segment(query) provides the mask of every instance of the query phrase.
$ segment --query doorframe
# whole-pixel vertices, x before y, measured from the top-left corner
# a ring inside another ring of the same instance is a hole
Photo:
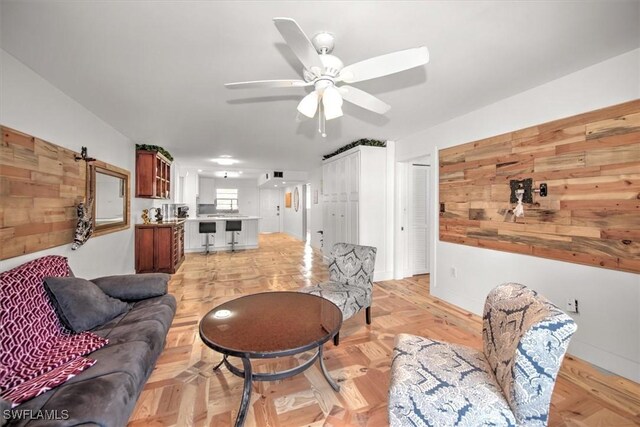
[[[394,264],[394,279],[403,279],[412,275],[411,265],[409,261],[411,253],[409,234],[410,228],[410,213],[411,187],[410,183],[411,175],[411,166],[415,163],[431,165],[428,175],[427,187],[433,192],[434,173],[433,158],[430,154],[427,154],[396,162],[394,206],[395,204],[395,215]],[[429,210],[427,243],[428,247],[430,283],[433,287],[435,276],[435,254],[433,242],[434,236],[438,236],[434,227],[435,222],[432,214],[434,210],[433,200],[437,203],[437,198],[428,193],[427,209]]]

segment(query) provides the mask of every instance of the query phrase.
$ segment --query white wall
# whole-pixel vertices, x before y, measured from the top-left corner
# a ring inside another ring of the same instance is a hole
[[[311,191],[311,208],[309,211],[310,218],[307,220],[310,222],[311,236],[311,246],[319,250],[321,249],[321,235],[317,232],[323,229],[323,214],[322,191],[322,167],[320,166],[309,173],[309,180]],[[317,204],[314,203],[316,190],[318,195],[317,200]]]
[[[301,240],[305,240],[303,234],[303,204],[302,200],[303,194],[302,184],[294,186],[289,186],[285,187],[284,193],[291,192],[292,194],[292,202],[290,208],[285,207],[284,200],[284,194],[283,197],[283,231],[292,236]],[[300,206],[297,213],[294,208],[293,195],[295,187],[298,189],[300,200]]]
[[[2,50],[1,54],[0,87],[2,95],[0,102],[0,120],[1,124],[79,152],[82,146],[86,146],[90,156],[131,171],[130,186],[133,195],[135,187],[135,154],[134,145],[131,141],[6,52]],[[0,268],[3,271],[44,255],[56,254],[68,257],[71,266],[76,276],[90,278],[105,275],[130,273],[134,272],[134,229],[132,225],[129,229],[97,237],[92,237],[86,244],[76,251],[72,251],[70,244],[1,261]],[[133,224],[139,216],[141,209],[153,206],[153,201],[146,199],[136,199],[132,197],[131,211]]]
[[[578,298],[581,313],[573,316],[578,325],[578,330],[571,343],[569,352],[597,365],[640,383],[640,275],[557,261],[442,242],[438,241],[438,191],[432,191],[432,228],[431,249],[432,281],[431,294],[481,315],[485,297],[491,288],[503,282],[516,281],[535,289],[562,308],[568,298]],[[404,161],[428,154],[434,159],[432,164],[437,165],[438,150],[557,119],[640,98],[640,50],[636,50],[595,65],[423,131],[399,141],[396,148],[396,160]],[[432,183],[438,183],[438,168],[433,166]],[[452,266],[457,269],[457,279],[450,274]]]

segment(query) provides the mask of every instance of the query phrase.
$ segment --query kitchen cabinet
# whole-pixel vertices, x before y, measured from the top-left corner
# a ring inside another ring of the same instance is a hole
[[[323,166],[323,253],[328,256],[334,244],[340,242],[378,247],[378,256],[383,252],[385,244],[384,238],[386,227],[386,148],[377,147],[359,146],[324,161]]]
[[[154,224],[140,224],[136,225],[135,236],[135,267],[137,273],[158,272],[170,273],[171,274],[175,273],[183,261],[185,248],[184,224],[184,220],[180,220]]]
[[[135,196],[139,198],[169,199],[171,186],[171,163],[168,159],[158,152],[142,150],[136,150],[136,191]]]

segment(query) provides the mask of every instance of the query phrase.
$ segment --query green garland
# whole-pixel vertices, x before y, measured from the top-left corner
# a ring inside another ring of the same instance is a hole
[[[140,144],[136,144],[136,150],[150,151],[154,152],[158,152],[160,153],[170,161],[173,161],[173,157],[171,155],[167,150],[162,147],[156,145]]]
[[[357,146],[386,147],[386,141],[371,139],[364,138],[359,140],[355,141],[340,148],[334,152],[323,156],[323,160],[326,160],[341,153],[351,149]]]

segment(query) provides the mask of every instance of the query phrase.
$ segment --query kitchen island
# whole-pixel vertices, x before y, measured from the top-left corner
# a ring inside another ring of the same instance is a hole
[[[203,252],[205,248],[206,234],[199,234],[199,226],[200,222],[216,222],[216,233],[210,237],[210,250],[215,251],[222,251],[231,250],[231,242],[232,232],[225,232],[226,221],[242,221],[242,231],[235,233],[235,249],[253,249],[258,248],[259,216],[231,215],[201,215],[196,218],[186,218],[185,239],[185,252]]]

